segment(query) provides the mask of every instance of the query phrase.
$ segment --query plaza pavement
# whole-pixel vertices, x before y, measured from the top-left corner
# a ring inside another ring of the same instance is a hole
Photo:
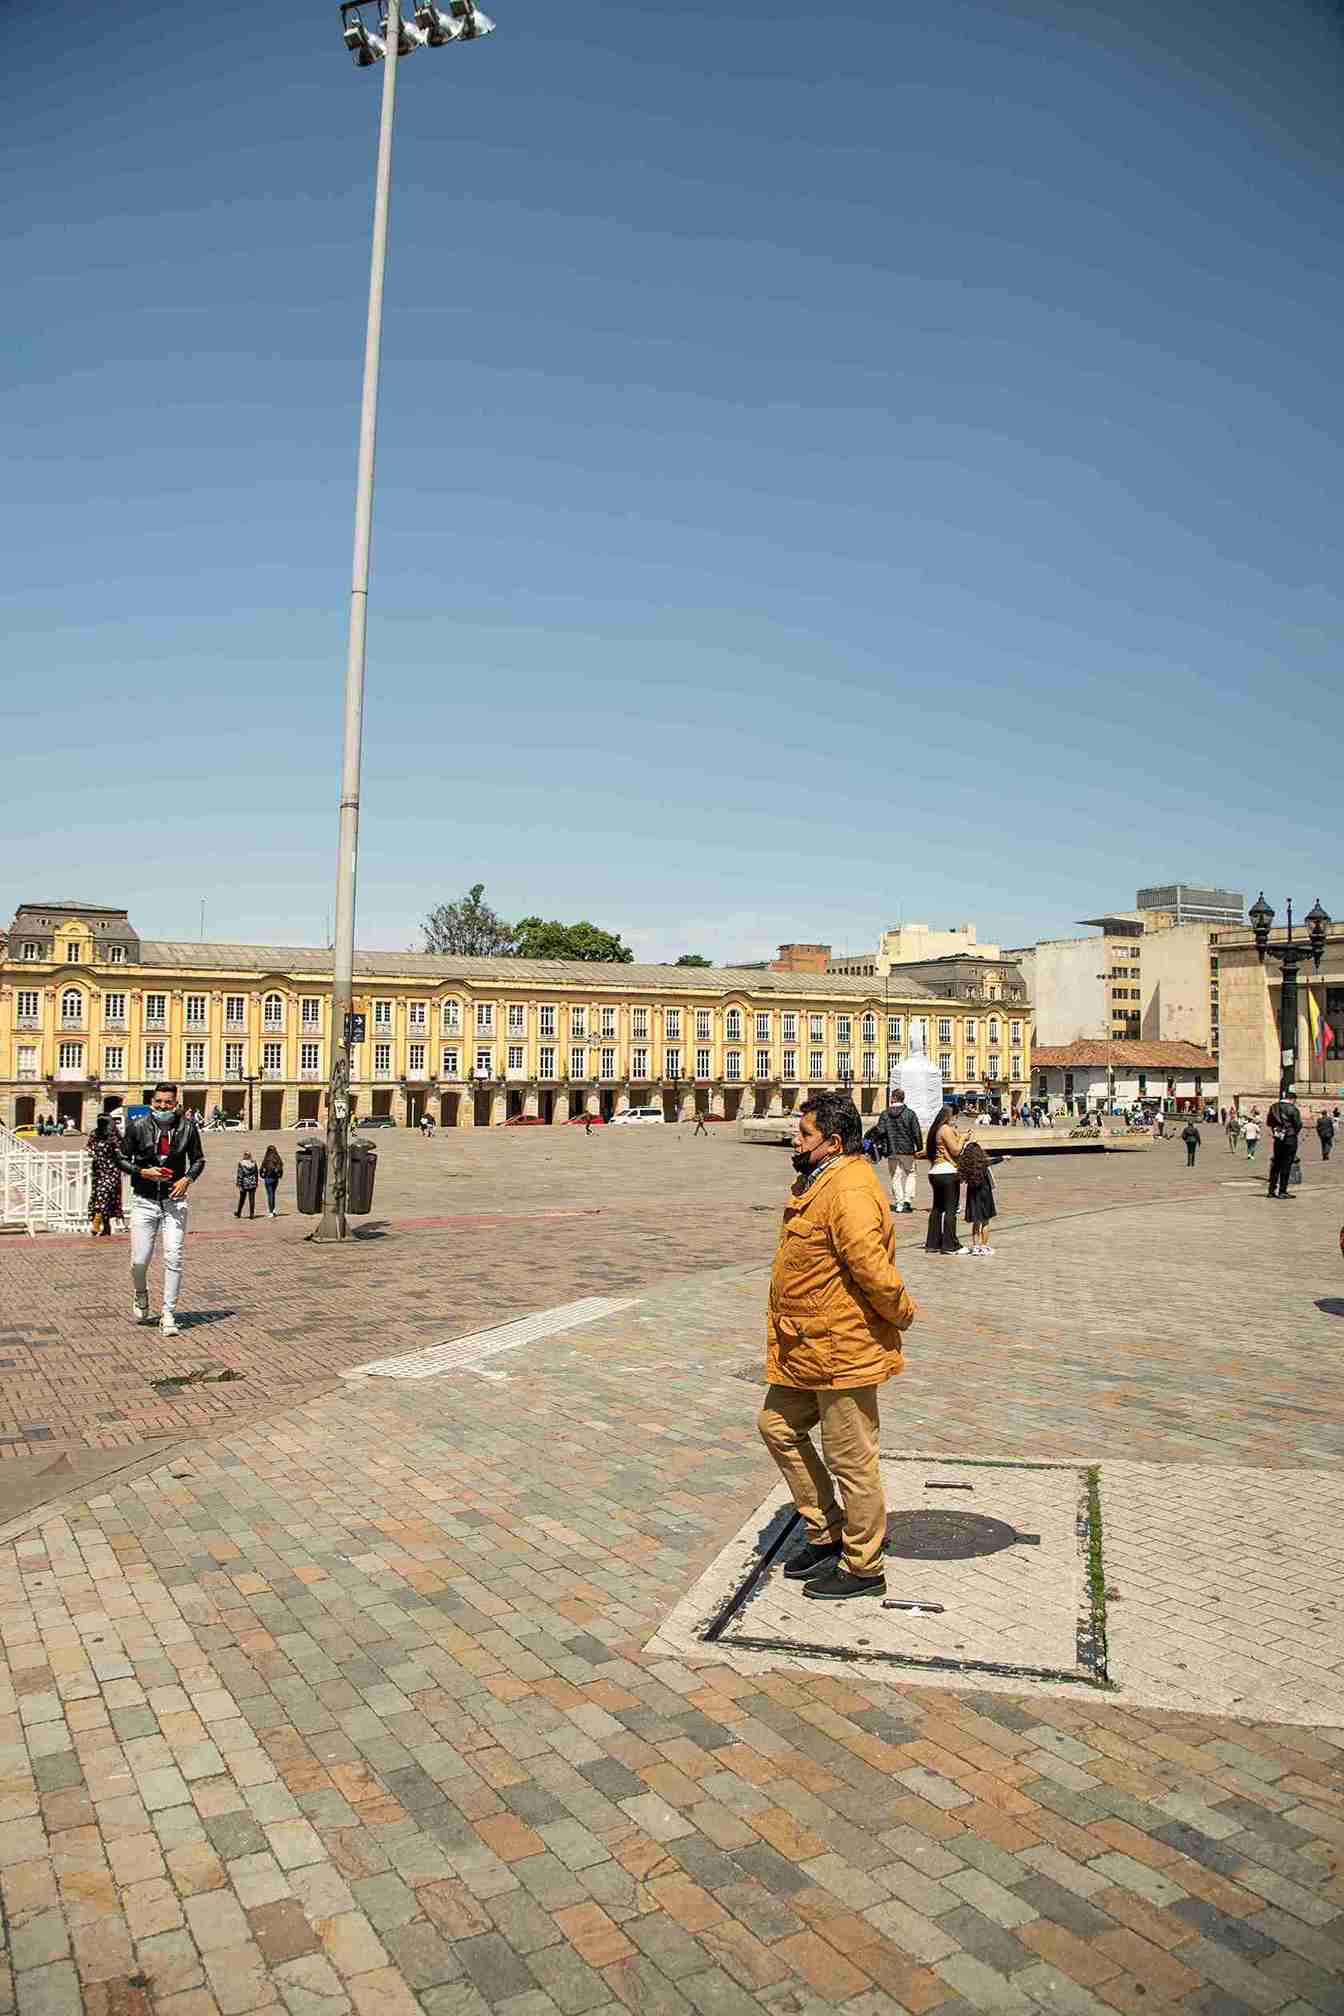
[[[125,1244],[0,1245],[5,1474],[35,1478],[37,1501],[0,1530],[0,1882],[9,1964],[0,2009],[107,2016],[324,2016],[423,2009],[433,2016],[644,2016],[806,2016],[1190,2010],[1200,2016],[1344,2011],[1344,1727],[1161,1709],[1085,1688],[967,1688],[759,1656],[743,1663],[652,1642],[774,1483],[756,1435],[763,1289],[787,1158],[716,1133],[380,1139],[380,1234],[334,1256],[304,1246],[302,1220],[234,1226],[227,1193],[239,1137],[218,1141],[194,1213],[184,1308],[210,1316],[168,1347],[126,1323]],[[955,1458],[1131,1466],[1146,1477],[1158,1544],[1125,1560],[1116,1610],[1189,1550],[1238,1583],[1243,1479],[1279,1481],[1303,1514],[1338,1486],[1344,1443],[1344,1185],[1310,1145],[1301,1197],[1270,1206],[1211,1129],[1194,1173],[1180,1150],[1004,1167],[993,1263],[926,1258],[919,1217],[901,1220],[902,1261],[922,1310],[905,1376],[884,1391],[884,1448]],[[1257,1608],[1197,1627],[1220,1685],[1240,1654],[1298,1677],[1294,1647],[1323,1592],[1309,1550],[1330,1543],[1304,1515],[1257,1564]],[[594,1323],[408,1381],[356,1369],[587,1295],[631,1303]],[[210,1360],[246,1376],[162,1399],[147,1380]],[[60,1500],[52,1459],[116,1467]]]

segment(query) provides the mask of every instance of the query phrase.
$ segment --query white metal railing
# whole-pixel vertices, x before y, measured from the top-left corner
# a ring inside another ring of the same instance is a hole
[[[0,1223],[23,1226],[32,1237],[40,1230],[73,1231],[87,1228],[92,1165],[86,1149],[45,1152],[18,1138],[0,1122]]]

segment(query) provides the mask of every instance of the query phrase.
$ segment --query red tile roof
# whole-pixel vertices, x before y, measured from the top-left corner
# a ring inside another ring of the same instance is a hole
[[[1056,1046],[1033,1044],[1031,1054],[1033,1068],[1071,1068],[1090,1065],[1101,1067],[1180,1070],[1215,1073],[1218,1068],[1216,1060],[1197,1045],[1183,1041],[1152,1041],[1087,1039]]]

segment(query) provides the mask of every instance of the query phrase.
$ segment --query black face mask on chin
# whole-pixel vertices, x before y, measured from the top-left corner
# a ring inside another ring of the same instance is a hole
[[[809,1151],[799,1150],[794,1153],[791,1159],[794,1170],[800,1174],[808,1173],[812,1167],[811,1155]]]

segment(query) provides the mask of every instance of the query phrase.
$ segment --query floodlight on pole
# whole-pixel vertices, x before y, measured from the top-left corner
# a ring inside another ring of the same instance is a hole
[[[350,1067],[353,997],[354,932],[367,620],[383,297],[390,204],[396,77],[400,58],[426,46],[479,39],[495,25],[469,0],[452,0],[446,9],[421,0],[412,25],[403,20],[400,0],[378,0],[379,30],[370,30],[364,18],[365,0],[343,0],[339,8],[343,41],[358,68],[384,62],[359,442],[354,545],[345,690],[345,714],[341,779],[327,1123],[327,1164],[322,1216],[311,1238],[322,1245],[347,1239],[348,1162],[351,1113]]]

